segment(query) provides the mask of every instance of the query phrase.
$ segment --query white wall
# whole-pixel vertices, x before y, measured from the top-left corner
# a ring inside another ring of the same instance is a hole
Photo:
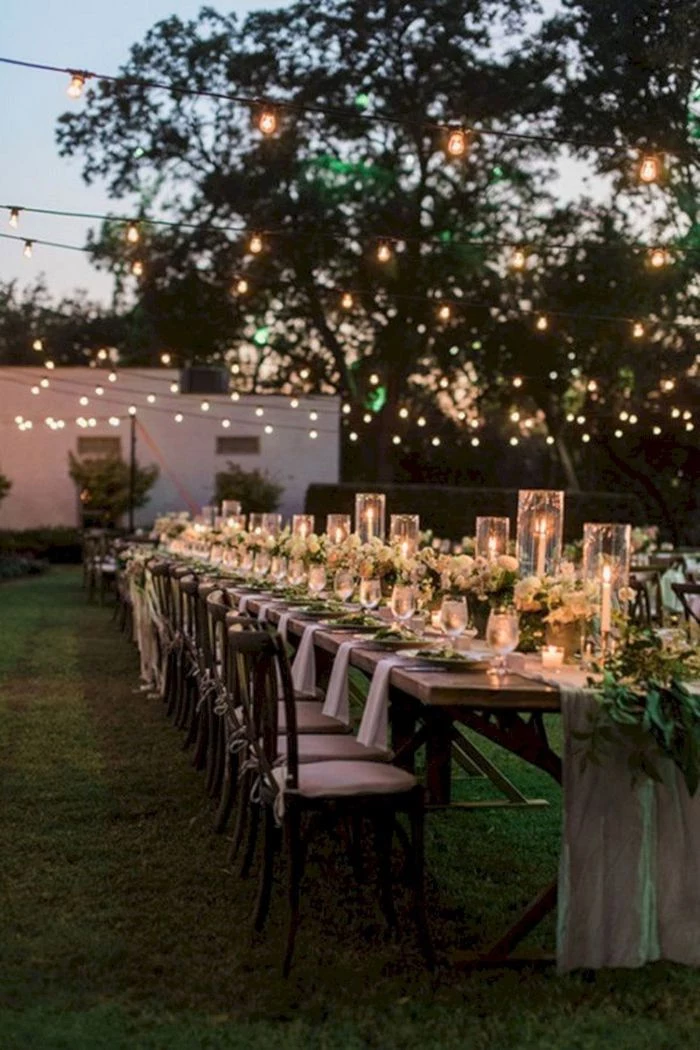
[[[171,394],[170,383],[179,379],[177,369],[119,369],[116,382],[108,382],[109,369],[0,367],[0,471],[12,479],[12,491],[0,505],[0,528],[15,529],[47,525],[76,525],[79,521],[77,493],[68,473],[68,452],[77,452],[78,436],[120,436],[122,458],[129,459],[129,405],[137,407],[137,460],[141,464],[157,463],[161,471],[147,507],[137,512],[136,524],[149,524],[161,512],[188,508],[186,496],[197,508],[211,501],[215,474],[233,458],[245,469],[263,468],[284,487],[281,510],[287,516],[302,510],[306,488],[313,482],[337,482],[339,469],[340,404],[338,398],[304,397],[294,409],[286,396],[243,396],[235,403],[229,397]],[[259,435],[260,454],[216,455],[216,437]],[[97,419],[96,426],[81,428],[75,421],[80,417]],[[14,420],[18,415],[32,422],[32,428],[22,431]],[[44,421],[48,418],[65,421],[64,429],[52,429]],[[43,378],[50,386],[32,394]],[[110,425],[109,416],[120,417],[119,426]],[[203,412],[200,406],[206,398],[211,410]],[[185,418],[178,424],[173,417],[179,411]],[[154,404],[147,403],[149,393],[157,396]],[[80,405],[79,397],[88,397],[88,405]],[[274,427],[271,435],[263,432],[266,425]],[[103,386],[103,396],[96,395],[96,386]],[[310,419],[311,411],[319,414],[316,422]],[[224,419],[231,420],[228,429],[221,426]],[[263,408],[263,417],[256,416],[256,408]],[[312,429],[318,433],[316,440],[309,437]]]

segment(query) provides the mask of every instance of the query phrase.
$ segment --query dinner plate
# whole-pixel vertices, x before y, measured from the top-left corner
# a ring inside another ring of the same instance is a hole
[[[345,631],[360,634],[375,633],[378,627],[378,624],[369,625],[340,623],[332,620],[324,619],[320,621],[321,626],[327,627],[329,630],[338,631]]]
[[[405,655],[410,655],[420,662],[447,670],[473,673],[487,671],[490,665],[490,659],[481,654],[471,657],[466,654],[462,657],[452,656],[446,656],[439,652],[427,653],[413,649],[413,652],[406,652]]]

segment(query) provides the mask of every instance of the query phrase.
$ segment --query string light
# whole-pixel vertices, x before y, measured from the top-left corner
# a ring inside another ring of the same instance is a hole
[[[244,295],[248,293],[249,289],[249,282],[244,278],[239,278],[235,285],[235,289],[236,293],[240,295]]]
[[[448,156],[456,158],[463,157],[467,152],[469,140],[469,134],[462,128],[454,128],[450,130],[447,138],[446,149]]]
[[[519,444],[519,440],[516,436],[512,436],[509,441],[510,445],[514,447],[518,445]]]
[[[660,157],[654,154],[647,154],[642,157],[639,167],[638,176],[640,181],[645,184],[651,184],[657,182],[660,176],[662,168],[662,162]]]
[[[441,439],[437,436],[436,436],[432,438],[431,443],[434,447],[439,447],[441,444]]]
[[[313,440],[315,440],[318,436],[318,432],[315,430],[310,430],[309,433],[309,437]]]
[[[51,360],[46,360],[44,363],[47,370],[54,370],[55,366],[55,363]]]
[[[451,309],[449,304],[444,304],[439,307],[437,313],[438,319],[443,322],[449,321],[451,316]]]
[[[270,436],[273,432],[274,428],[269,424],[267,424],[264,428],[264,432]]]
[[[160,355],[160,363],[166,366],[171,363],[171,356],[169,352],[165,352]]]
[[[273,135],[276,131],[278,127],[278,121],[277,116],[274,110],[270,108],[264,108],[259,116],[257,123],[259,129],[263,135],[268,136]]]
[[[417,422],[418,427],[425,427],[426,423],[426,418],[422,416],[418,417]]]
[[[144,271],[144,266],[142,260],[134,260],[131,266],[131,272],[134,276],[139,277],[143,275]]]
[[[523,383],[523,379],[521,377],[517,376],[513,378],[512,384],[515,388],[519,388],[522,387]]]
[[[662,428],[657,425],[656,424],[653,428],[653,433],[655,436],[659,436],[662,432]]]
[[[256,233],[250,239],[248,247],[250,254],[260,254],[263,249],[263,244],[262,237]]]
[[[318,413],[314,411],[309,412],[309,417],[310,421],[314,422],[318,420]]]
[[[40,393],[40,389],[38,385],[36,385],[31,387],[31,392],[33,395],[37,395]]]
[[[555,442],[555,438],[551,435],[547,435],[546,439],[546,444],[552,446]]]
[[[200,407],[201,411],[206,412],[210,411],[210,404],[207,400],[203,400],[201,403]]]
[[[101,386],[97,386],[95,389],[95,394],[98,396],[103,396],[104,392],[104,388]]]
[[[177,395],[180,391],[179,382],[173,381],[169,386],[170,392]]]
[[[223,419],[221,422],[222,428],[226,429],[230,428],[231,424],[229,419]]]
[[[39,384],[41,388],[45,389],[49,388],[50,384],[48,379],[47,378],[43,378],[40,382],[40,384]]]
[[[347,403],[342,406],[342,412],[344,415],[348,415],[352,412],[352,408],[350,404]]]
[[[614,433],[615,438],[619,439],[623,437],[623,432],[621,429],[617,429]]]
[[[16,207],[12,207],[10,210],[9,219],[9,224],[13,229],[17,229],[19,225],[19,221],[20,209]]]
[[[117,380],[117,373],[115,372],[110,372],[108,376],[108,381],[112,382],[116,382]]]
[[[43,342],[39,337],[33,341],[32,346],[33,350],[39,352],[43,351]]]
[[[369,383],[372,385],[378,385],[380,380],[380,376],[376,373],[372,373],[369,377]]]
[[[354,304],[354,299],[351,293],[345,291],[341,298],[341,307],[346,310],[351,310]]]
[[[378,244],[376,255],[378,262],[383,263],[387,263],[391,260],[393,253],[390,245],[385,241],[383,241]]]
[[[549,326],[548,318],[544,315],[540,315],[536,322],[536,329],[539,331],[546,331]]]
[[[518,247],[513,253],[511,257],[510,264],[511,268],[518,271],[525,268],[527,259],[525,251]]]
[[[128,409],[128,413],[131,417],[135,417],[137,413],[137,411],[136,406],[131,405]]]
[[[174,417],[175,422],[180,424],[183,420],[183,415],[180,413],[176,413]]]
[[[409,412],[407,408],[406,407],[402,407],[399,411],[399,418],[404,419],[408,418]]]
[[[255,415],[260,418],[264,416],[264,411],[262,407],[258,406],[255,410]]]
[[[651,267],[655,269],[663,268],[669,261],[669,253],[663,248],[658,247],[651,250],[648,256]]]
[[[644,327],[640,322],[635,322],[632,329],[632,334],[634,338],[642,338],[645,332]]]
[[[474,447],[479,447],[480,443],[480,439],[477,437],[473,437],[471,440],[471,445]]]
[[[371,413],[365,413],[363,416],[363,421],[366,425],[367,424],[371,423],[372,419],[372,417]]]
[[[156,398],[154,394],[150,393],[151,394],[148,394],[146,399],[149,404],[154,404],[156,400]]]
[[[356,432],[352,431],[349,435],[349,440],[352,442],[356,442],[358,439],[358,435]]]
[[[71,72],[70,81],[67,90],[68,97],[75,100],[79,99],[82,95],[86,80],[86,74],[77,72]]]
[[[87,406],[89,403],[89,399],[85,396],[83,396],[79,398],[79,404],[82,406]]]
[[[128,222],[126,233],[126,239],[128,243],[135,244],[139,242],[140,238],[140,233],[138,224],[134,221]]]
[[[25,240],[24,243],[23,254],[25,258],[31,258],[33,253],[33,240]]]

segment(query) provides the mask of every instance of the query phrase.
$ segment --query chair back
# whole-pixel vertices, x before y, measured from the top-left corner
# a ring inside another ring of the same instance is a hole
[[[681,603],[686,623],[691,631],[700,625],[700,584],[696,583],[672,583],[671,587],[674,593]]]

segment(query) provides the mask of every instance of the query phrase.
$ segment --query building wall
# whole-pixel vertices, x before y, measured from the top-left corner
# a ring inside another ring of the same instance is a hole
[[[136,406],[137,461],[143,465],[157,463],[161,472],[147,506],[136,513],[136,524],[149,524],[159,513],[181,509],[196,509],[212,500],[215,473],[233,459],[245,469],[263,468],[284,487],[281,510],[287,516],[302,510],[306,489],[311,482],[337,482],[339,475],[340,404],[337,398],[303,397],[294,408],[287,396],[243,396],[235,403],[229,397],[171,394],[170,384],[179,380],[177,369],[119,369],[115,383],[108,380],[109,369],[63,368],[56,369],[8,367],[0,369],[0,471],[12,479],[12,491],[0,505],[0,528],[15,529],[51,525],[79,524],[79,504],[75,487],[68,474],[68,451],[78,452],[78,438],[119,438],[122,458],[129,458],[130,405]],[[259,453],[216,454],[216,438],[258,437]],[[49,418],[66,423],[62,429],[54,429],[45,422]],[[77,418],[96,419],[96,426],[79,426]],[[16,417],[31,421],[31,429],[20,430]],[[210,402],[209,412],[201,411],[202,400]],[[119,418],[119,426],[110,425],[110,417]],[[41,380],[49,380],[48,388],[39,387]],[[183,414],[182,422],[175,422],[175,413]],[[156,395],[154,404],[146,400],[150,394]],[[87,405],[80,405],[80,397],[88,397]],[[105,391],[100,397],[95,390],[99,385]]]

